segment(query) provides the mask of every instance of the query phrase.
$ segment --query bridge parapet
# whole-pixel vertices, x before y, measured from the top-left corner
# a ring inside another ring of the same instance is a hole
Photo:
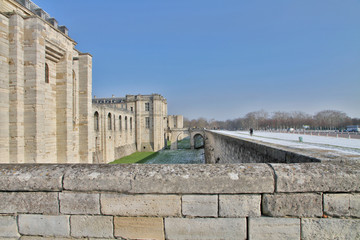
[[[36,236],[36,239],[48,239],[40,236],[47,236],[71,238],[104,238],[108,239],[123,238],[137,239],[141,238],[170,239],[199,239],[205,235],[206,239],[245,239],[247,235],[255,239],[265,238],[270,235],[275,238],[284,237],[288,239],[357,239],[360,233],[360,163],[331,163],[268,164],[263,163],[237,164],[167,165],[12,165],[0,165],[0,238],[18,238],[24,236]]]

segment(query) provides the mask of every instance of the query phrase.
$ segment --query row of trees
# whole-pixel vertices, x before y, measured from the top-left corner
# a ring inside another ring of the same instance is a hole
[[[335,129],[340,130],[344,129],[349,125],[360,125],[360,118],[351,118],[343,112],[334,110],[327,110],[319,112],[314,115],[310,115],[303,112],[275,112],[271,114],[263,110],[260,111],[250,112],[242,118],[237,118],[232,120],[218,121],[214,119],[208,120],[204,118],[200,118],[191,120],[184,118],[184,127],[188,127],[192,128],[196,127],[201,128],[218,129],[237,130],[253,128],[256,129],[286,129],[290,128],[301,129],[307,126],[311,129],[319,129],[324,130]]]

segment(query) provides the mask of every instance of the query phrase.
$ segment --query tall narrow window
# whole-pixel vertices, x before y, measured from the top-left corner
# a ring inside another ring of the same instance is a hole
[[[132,117],[130,117],[130,131],[132,131]]]
[[[111,113],[108,113],[108,130],[111,130],[112,128],[112,118]]]
[[[113,130],[116,131],[116,120],[115,113],[113,119],[114,122],[113,123],[114,127]]]
[[[94,129],[95,131],[99,131],[99,115],[97,111],[94,113]]]
[[[125,130],[127,130],[128,129],[127,124],[127,116],[125,116]]]
[[[76,95],[77,89],[76,76],[74,70],[73,72],[73,76],[72,74],[73,80],[73,89],[72,93],[73,103],[73,124],[77,123],[76,122],[77,108],[77,100],[76,102],[77,97]]]
[[[150,127],[150,118],[148,117],[145,118],[146,128],[149,129]]]
[[[122,128],[122,118],[120,114],[119,119],[119,129],[121,132]]]
[[[45,83],[49,83],[49,68],[47,63],[45,63]]]
[[[148,102],[146,103],[145,104],[145,111],[150,111],[150,103]]]

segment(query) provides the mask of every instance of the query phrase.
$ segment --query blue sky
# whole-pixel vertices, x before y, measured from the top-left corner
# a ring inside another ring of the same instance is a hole
[[[344,111],[351,117],[360,117],[360,1],[356,0],[241,0],[87,0],[33,0],[41,7],[69,29],[69,34],[78,44],[77,49],[93,54],[93,94],[99,97],[122,96],[129,94],[140,94],[161,93],[168,101],[168,114],[181,114],[189,118],[203,117],[224,120],[243,116],[248,112],[263,109],[269,112],[280,111],[303,111],[310,114],[329,109]]]

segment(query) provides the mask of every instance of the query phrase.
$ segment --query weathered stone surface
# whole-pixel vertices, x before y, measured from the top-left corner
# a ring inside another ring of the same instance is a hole
[[[165,239],[164,232],[164,226],[162,218],[156,218],[134,217],[115,217],[114,219],[115,237],[119,237],[127,239]]]
[[[224,217],[256,217],[261,215],[261,211],[260,207],[261,201],[261,195],[254,195],[251,194],[247,195],[220,195],[219,198],[219,216]]]
[[[96,165],[73,165],[66,173],[64,177],[64,189],[68,190],[79,191],[110,191],[127,192],[131,189],[131,185],[130,181],[134,176],[132,172],[134,167],[133,165],[108,165],[98,164]]]
[[[268,216],[283,217],[288,216],[305,217],[309,217],[322,216],[322,195],[314,193],[290,193],[288,194],[264,194],[262,202],[262,210],[263,214]]]
[[[57,214],[59,210],[58,201],[58,193],[54,192],[0,192],[0,213],[34,213],[53,214]]]
[[[292,218],[273,218],[269,217],[251,218],[250,216],[249,221],[248,229],[249,233],[249,240],[264,240],[293,239],[300,239],[300,219]]]
[[[84,237],[109,238],[113,238],[113,217],[111,216],[77,216],[73,215],[75,216],[71,216],[70,222],[71,226],[71,236],[76,237]]]
[[[45,237],[35,236],[37,237],[31,236],[23,236],[19,239],[22,240],[65,240],[74,239],[74,238],[58,237]],[[75,238],[78,240],[89,240],[86,238]],[[4,239],[7,240],[9,239]],[[101,239],[96,239],[99,240]]]
[[[16,217],[12,216],[0,216],[0,238],[8,238],[12,237],[16,238],[20,236],[18,232],[18,229],[16,221]]]
[[[132,183],[131,193],[178,193],[189,194],[193,193],[197,194],[230,193],[272,193],[274,190],[274,180],[272,168],[265,164],[229,164],[225,165],[205,164],[177,165],[158,165],[146,164],[133,166],[132,170],[136,176]]]
[[[194,219],[186,218],[165,218],[165,230],[166,238],[170,240],[171,239],[181,240],[182,239],[198,239],[196,240],[205,239],[209,240],[212,239],[246,239],[246,218],[198,218]]]
[[[341,219],[323,218],[319,219],[313,218],[303,218],[301,221],[301,239],[307,240],[320,239],[335,239],[339,240],[356,239],[360,239],[360,219]]]
[[[360,190],[360,163],[352,162],[338,162],[316,163],[288,164],[271,164],[275,170],[277,186],[276,192],[352,192],[350,191],[359,192]]]
[[[18,221],[20,234],[27,235],[54,236],[58,236],[62,237],[69,236],[70,232],[69,220],[69,216],[62,215],[60,216],[36,215],[19,215]]]
[[[0,167],[0,191],[58,191],[62,190],[62,180],[65,170],[69,166],[61,165],[39,165],[41,164],[34,165],[30,165],[2,164]]]
[[[186,216],[190,216],[194,217],[198,216],[203,217],[217,217],[218,215],[218,196],[216,195],[186,195],[182,196],[182,214]]]
[[[360,217],[360,194],[324,194],[324,213],[329,216],[343,217],[345,216],[350,217]]]
[[[101,194],[101,211],[103,214],[125,216],[181,216],[181,203],[180,196],[174,195],[135,195],[113,194]]]
[[[64,214],[100,214],[100,194],[84,193],[74,193],[69,192],[65,193],[61,193],[59,194],[60,206],[60,212]]]

